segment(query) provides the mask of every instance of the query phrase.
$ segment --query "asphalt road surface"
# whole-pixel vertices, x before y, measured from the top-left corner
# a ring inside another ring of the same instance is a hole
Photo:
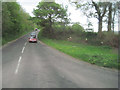
[[[2,49],[2,87],[5,88],[118,88],[118,72],[115,70],[107,69],[103,68],[93,65],[87,63],[79,60],[77,60],[54,49],[45,45],[40,42],[36,43],[29,43],[28,40],[28,35],[27,35],[23,37],[22,37],[14,42],[9,44]]]

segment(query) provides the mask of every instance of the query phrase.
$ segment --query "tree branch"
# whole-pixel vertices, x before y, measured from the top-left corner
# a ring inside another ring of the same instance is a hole
[[[98,15],[100,16],[101,12],[100,14],[100,10],[96,3],[92,0],[93,5],[94,5]]]
[[[107,5],[105,5],[105,7],[103,11],[102,17],[104,17],[104,16],[106,12]]]

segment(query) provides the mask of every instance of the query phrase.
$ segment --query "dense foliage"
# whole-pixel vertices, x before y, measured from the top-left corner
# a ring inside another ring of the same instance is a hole
[[[96,45],[99,46],[103,46],[105,45],[114,47],[118,48],[118,35],[111,32],[106,32],[104,31],[100,39],[98,36],[98,33],[96,32],[89,32],[84,29],[80,24],[76,23],[71,26],[66,26],[58,24],[54,25],[54,39],[59,40],[64,40],[76,43],[87,44],[93,45],[96,46]],[[41,34],[41,32],[39,33]],[[42,35],[40,35],[38,35],[40,36]],[[43,37],[39,37],[41,38]]]
[[[60,40],[65,40],[77,43],[89,44],[96,45],[106,45],[114,47],[118,47],[118,35],[115,35],[109,28],[108,32],[103,32],[102,29],[102,25],[99,25],[100,28],[101,26],[101,29],[97,31],[100,31],[100,33],[93,32],[92,30],[90,31],[84,29],[83,26],[79,25],[81,24],[77,22],[76,23],[72,23],[73,25],[71,26],[68,22],[69,20],[67,16],[67,8],[63,8],[61,5],[57,4],[54,2],[40,2],[37,7],[33,12],[35,16],[33,19],[37,24],[38,26],[42,27],[42,29],[40,33],[40,35],[46,37],[55,39]],[[92,12],[92,10],[87,7],[89,7],[90,7],[89,4],[84,4],[84,9],[83,8],[84,12],[86,12],[85,16],[86,15],[89,15],[86,17],[92,18],[90,17],[95,17],[99,19],[100,18],[106,17],[107,18],[106,14],[108,14],[108,12],[107,11],[109,6],[106,4],[111,4],[109,3],[99,3],[92,1],[91,3],[95,8],[99,11],[98,13]],[[102,21],[99,21],[99,24],[103,23],[103,21],[101,18]],[[79,3],[77,3],[77,6],[81,4]],[[81,8],[79,7],[78,7],[76,8]],[[87,13],[88,12],[90,13],[87,14]],[[85,9],[86,9],[88,10],[84,10]],[[81,6],[83,7],[83,5]],[[90,22],[89,24],[91,24]]]
[[[49,36],[48,35],[53,37],[54,35],[53,36],[54,32],[54,27],[53,29],[54,24],[59,23],[64,23],[64,24],[68,23],[67,15],[66,10],[67,12],[67,8],[68,7],[64,8],[60,5],[54,2],[45,2],[44,1],[40,2],[37,6],[37,9],[34,9],[33,14],[34,12],[35,17],[33,17],[33,19],[37,24],[38,25],[42,27],[43,29],[43,33],[45,36]]]
[[[34,28],[33,25],[33,23],[28,19],[30,18],[29,14],[25,12],[17,2],[6,2],[2,3],[2,44],[8,43],[7,42],[17,38],[26,33],[30,31]]]

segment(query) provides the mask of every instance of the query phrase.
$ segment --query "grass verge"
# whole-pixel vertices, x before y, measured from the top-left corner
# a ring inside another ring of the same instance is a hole
[[[112,47],[104,46],[98,46],[86,45],[82,44],[74,43],[67,41],[60,40],[56,40],[45,38],[43,38],[39,37],[40,40],[50,46],[57,49],[58,50],[67,54],[75,58],[88,62],[92,64],[94,64],[100,66],[111,68],[115,68],[118,69],[118,63],[117,60],[118,62],[117,58],[118,60],[118,55],[117,51],[115,51]],[[120,64],[119,65],[120,67]]]

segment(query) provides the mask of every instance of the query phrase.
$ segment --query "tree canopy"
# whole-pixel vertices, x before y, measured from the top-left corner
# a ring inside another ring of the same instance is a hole
[[[83,32],[84,30],[84,28],[78,23],[74,23],[72,26],[73,31],[74,30]]]
[[[28,20],[30,18],[29,14],[25,12],[17,2],[3,2],[2,5],[2,33],[3,43],[4,45],[4,41],[9,41],[16,38],[17,37],[18,37],[26,32],[28,32],[34,28],[32,21]]]
[[[109,30],[110,32],[112,27],[114,31],[115,18],[114,20],[116,13],[117,8],[116,5],[117,7],[117,2],[95,2],[95,0],[86,1],[80,0],[77,2],[73,2],[77,9],[83,10],[81,11],[89,18],[93,17],[98,19],[98,36],[101,36],[102,32],[102,29],[104,21],[106,22],[108,27],[107,28],[108,32]],[[70,0],[69,0],[70,2],[72,1]]]
[[[67,7],[65,8],[62,6],[54,2],[45,2],[41,1],[43,2],[39,2],[38,6],[37,4],[37,9],[34,9],[33,14],[36,16],[32,18],[34,19],[34,21],[38,24],[36,25],[42,26],[47,33],[50,32],[48,33],[53,33],[52,25],[57,22],[61,22],[65,24],[69,23],[68,22]]]

